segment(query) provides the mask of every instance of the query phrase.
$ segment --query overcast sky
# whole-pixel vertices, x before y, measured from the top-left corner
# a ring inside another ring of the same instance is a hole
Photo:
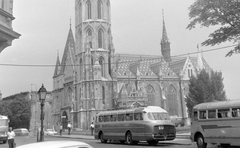
[[[188,15],[188,8],[195,0],[111,0],[111,9],[112,27],[113,41],[116,53],[144,54],[151,55],[161,55],[160,41],[162,36],[162,9],[164,9],[164,16],[168,37],[171,43],[171,55],[176,55],[197,52],[197,45],[207,39],[209,33],[214,31],[217,28],[201,28],[199,25],[196,29],[190,30],[185,29],[190,21]],[[0,53],[0,64],[40,65],[55,65],[58,51],[61,60],[70,26],[70,19],[72,24],[72,28],[75,35],[75,15],[74,0],[25,0],[24,1],[14,0],[13,14],[15,18],[13,22],[13,29],[22,35],[19,39],[13,41],[12,46],[8,47]],[[54,72],[54,66],[44,67],[16,66],[6,66],[0,65],[0,89],[3,97],[5,97],[30,90],[37,91],[43,83],[48,91],[52,91],[53,85],[52,77]],[[225,55],[232,48],[225,48],[223,49],[203,53],[204,57],[214,71],[221,71],[223,74],[226,93],[229,99],[240,99],[238,93],[240,70],[239,66],[240,60],[240,54],[226,58]],[[200,47],[204,51],[221,47],[231,46],[233,43],[225,43],[218,46]]]

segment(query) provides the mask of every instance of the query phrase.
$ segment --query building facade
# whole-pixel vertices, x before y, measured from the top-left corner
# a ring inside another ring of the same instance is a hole
[[[93,122],[97,113],[104,110],[127,108],[142,106],[154,105],[159,106],[167,110],[172,118],[180,118],[184,120],[188,118],[186,106],[184,101],[188,90],[188,82],[191,76],[197,74],[199,70],[203,68],[210,69],[210,67],[200,54],[198,57],[190,57],[172,58],[170,46],[164,21],[163,26],[162,38],[160,43],[161,47],[162,55],[156,56],[121,54],[116,54],[113,44],[113,38],[111,32],[111,9],[109,0],[75,0],[75,40],[70,24],[70,28],[61,62],[58,54],[57,58],[56,65],[53,77],[52,107],[53,115],[53,120],[56,125],[62,123],[65,129],[69,120],[73,124],[73,128],[83,130],[89,130],[91,122]]]
[[[14,31],[13,30],[12,25],[12,21],[15,19],[12,14],[13,14],[13,0],[0,0],[0,52],[6,48],[6,47],[11,46],[12,42],[14,39],[18,39],[20,36],[20,34]]]

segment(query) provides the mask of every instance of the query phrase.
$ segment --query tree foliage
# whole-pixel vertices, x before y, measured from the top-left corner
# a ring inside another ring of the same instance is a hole
[[[200,103],[217,101],[221,101],[226,100],[226,96],[224,88],[222,74],[221,72],[217,72],[211,71],[210,74],[208,73],[203,69],[197,76],[198,77],[192,77],[190,78],[189,89],[189,94],[188,94],[186,99],[186,103],[188,110],[189,115],[191,116],[192,110],[194,106]]]
[[[190,19],[192,19],[188,26],[186,27],[189,29],[193,29],[198,24],[202,26],[200,27],[218,26],[220,27],[209,35],[209,39],[205,40],[202,44],[204,46],[213,45],[211,46],[218,44],[228,41],[234,42],[234,43],[240,40],[240,0],[196,0],[189,8],[189,15]],[[230,56],[234,53],[239,53],[240,51],[240,45],[238,45],[225,56]]]
[[[22,94],[16,94],[18,95],[11,96],[10,100],[9,98],[2,101],[0,101],[0,106],[1,106],[0,110],[0,114],[8,116],[10,120],[9,126],[13,127],[14,128],[25,128],[29,129],[31,114],[31,101]]]

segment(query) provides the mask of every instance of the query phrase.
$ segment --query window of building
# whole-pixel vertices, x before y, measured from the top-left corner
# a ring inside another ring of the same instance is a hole
[[[98,10],[98,19],[102,19],[103,17],[103,5],[101,0],[98,0],[97,6]]]
[[[106,87],[102,86],[102,101],[104,105],[105,103],[105,88]]]
[[[100,57],[99,60],[99,64],[101,67],[101,74],[103,78],[104,76],[104,70],[105,64],[104,66],[105,62],[103,57]]]
[[[103,48],[103,30],[101,29],[99,29],[98,34],[98,48]]]
[[[87,19],[92,19],[92,11],[91,7],[92,9],[91,2],[92,1],[88,0],[86,4],[86,6],[87,10],[86,8],[87,14],[86,12],[87,16]]]
[[[88,29],[87,32],[87,42],[89,43],[89,47],[92,48],[92,33],[91,29]]]

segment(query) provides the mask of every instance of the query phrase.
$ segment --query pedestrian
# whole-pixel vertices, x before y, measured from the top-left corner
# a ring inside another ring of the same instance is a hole
[[[93,135],[94,127],[93,121],[90,126],[91,131],[91,135]]]
[[[8,140],[9,148],[14,148],[15,147],[15,143],[14,140],[15,134],[12,130],[12,127],[9,127],[9,130],[7,134],[8,138]]]
[[[62,136],[62,132],[63,128],[62,124],[60,124],[60,136]]]
[[[70,120],[67,126],[68,130],[68,135],[70,135],[71,130],[72,126],[70,122]]]

